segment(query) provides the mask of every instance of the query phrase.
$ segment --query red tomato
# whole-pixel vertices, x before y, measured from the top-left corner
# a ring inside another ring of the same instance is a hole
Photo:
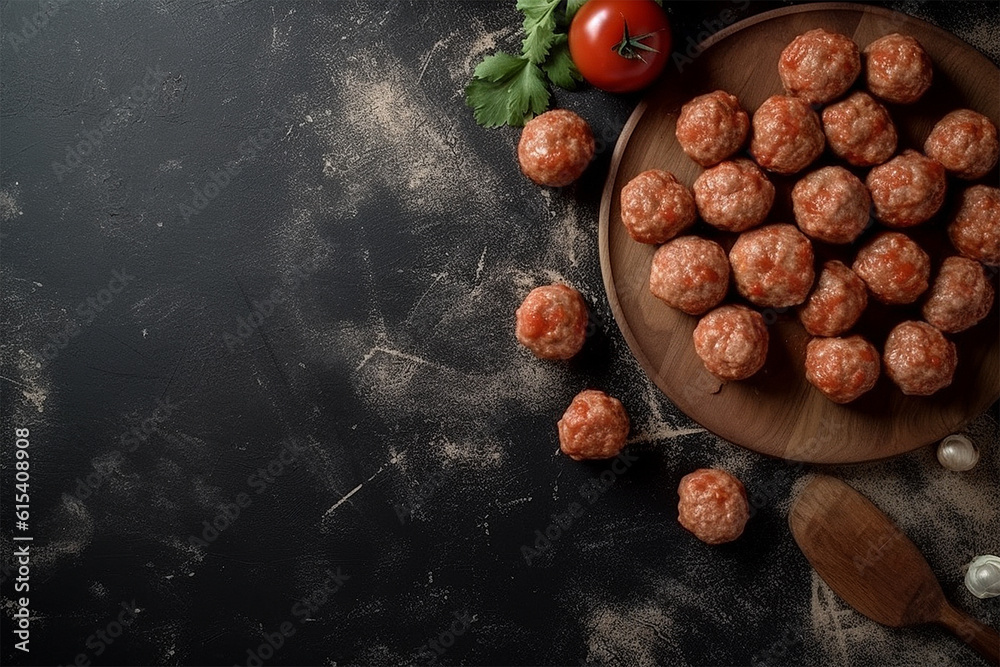
[[[573,18],[569,32],[569,48],[572,59],[585,79],[596,87],[609,92],[631,92],[646,87],[659,76],[669,58],[671,45],[670,25],[664,11],[652,0],[588,0]]]

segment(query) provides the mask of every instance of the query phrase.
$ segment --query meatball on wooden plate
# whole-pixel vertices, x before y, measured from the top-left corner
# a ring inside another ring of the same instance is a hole
[[[675,137],[682,108],[700,96],[723,90],[751,117],[772,96],[787,94],[779,72],[780,54],[799,36],[817,28],[852,39],[861,52],[884,35],[898,34],[915,38],[930,57],[934,75],[927,93],[910,104],[886,103],[869,89],[864,70],[846,90],[822,106],[871,97],[876,112],[884,106],[890,115],[897,145],[889,157],[881,144],[867,149],[865,140],[892,144],[891,137],[856,131],[854,120],[829,130],[848,136],[838,150],[865,157],[856,161],[873,163],[909,150],[922,152],[933,127],[955,109],[971,109],[997,125],[1000,120],[1000,94],[982,82],[1000,79],[998,68],[961,39],[918,19],[883,9],[848,3],[814,3],[769,11],[728,27],[709,38],[696,58],[676,62],[652,88],[625,126],[613,155],[602,201],[599,244],[605,285],[615,318],[636,359],[668,398],[689,416],[727,440],[765,454],[800,461],[834,464],[887,458],[939,440],[986,410],[1000,395],[1000,310],[995,301],[982,322],[943,336],[956,347],[957,361],[953,380],[928,397],[904,393],[893,379],[902,377],[896,367],[883,368],[872,388],[843,405],[832,400],[806,378],[806,350],[811,337],[799,317],[804,306],[755,305],[739,294],[735,273],[720,307],[739,304],[762,315],[769,337],[765,364],[748,378],[730,380],[711,374],[695,350],[694,331],[700,319],[668,304],[649,289],[657,246],[634,242],[622,221],[621,192],[625,184],[644,171],[656,169],[670,172],[690,189],[707,169],[687,154]],[[986,307],[977,301],[958,308],[953,297],[960,282],[949,274],[937,283],[944,259],[962,255],[981,262],[975,240],[993,238],[990,224],[973,204],[989,200],[1000,177],[995,165],[982,177],[964,181],[949,172],[943,204],[927,221],[901,231],[929,256],[929,288],[910,303],[885,303],[870,292],[855,299],[863,311],[838,314],[837,337],[869,341],[882,356],[890,331],[904,321],[925,321],[924,309],[937,321],[956,319],[955,330],[977,319]],[[815,291],[824,267],[836,261],[856,291],[861,278],[850,274],[859,250],[890,229],[878,220],[851,219],[851,240],[813,238]],[[845,168],[863,182],[870,168],[852,166],[829,146],[806,170],[793,174],[765,172],[775,189],[774,200],[756,229],[797,224],[790,194],[797,181],[830,165]],[[710,225],[701,217],[682,233],[715,242],[730,256],[739,233],[726,225]],[[835,388],[819,382],[838,399],[852,398],[865,383]],[[751,137],[728,161],[752,160]],[[838,223],[842,207],[832,205],[821,222]],[[997,294],[997,270],[989,269],[983,274]],[[824,307],[838,309],[836,289]],[[728,151],[730,138],[723,131],[717,141]],[[982,258],[995,261],[991,248]],[[977,295],[989,293],[976,283]],[[698,137],[711,147],[711,138]]]

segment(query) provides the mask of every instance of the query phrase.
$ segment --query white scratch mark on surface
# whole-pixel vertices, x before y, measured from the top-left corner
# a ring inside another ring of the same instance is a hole
[[[355,371],[359,370],[366,365],[371,358],[377,353],[381,353],[385,354],[442,370],[450,371],[451,369],[441,364],[430,361],[419,356],[380,346],[375,346],[368,351],[356,367]]]
[[[370,482],[379,474],[384,470],[385,466],[383,463],[376,472],[363,482],[358,484],[357,486],[346,494],[324,513],[324,518],[335,510],[359,491],[365,484]]]
[[[447,39],[442,39],[433,45],[431,49],[428,53],[424,61],[415,85],[419,85],[423,77],[435,50],[444,45]]]
[[[411,309],[410,314],[407,318],[407,322],[417,310],[426,297],[442,279],[448,276],[447,271],[443,271],[436,274],[431,274],[435,278],[431,285],[430,285],[418,299]]]
[[[485,262],[485,258],[487,253],[487,247],[484,247],[483,251],[478,263],[476,272],[475,277],[475,281],[479,281],[481,274],[484,269]]]
[[[507,501],[497,501],[497,506],[502,508],[506,508],[520,503],[529,502],[534,498],[531,496],[527,496],[525,497],[519,498]]]
[[[356,493],[364,486],[362,482],[349,492],[338,501],[325,512],[324,517],[328,515],[335,510],[342,504],[345,502]]]
[[[30,388],[29,385],[20,382],[11,378],[1,375],[0,374],[0,379],[3,379],[22,387]]]

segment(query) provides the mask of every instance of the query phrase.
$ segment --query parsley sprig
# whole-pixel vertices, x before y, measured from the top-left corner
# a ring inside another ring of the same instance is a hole
[[[566,31],[573,16],[586,0],[517,0],[516,8],[524,14],[522,27],[525,35],[520,56],[499,52],[485,58],[475,69],[472,79],[466,88],[466,103],[473,109],[476,122],[485,127],[498,127],[503,125],[520,126],[549,107],[550,84],[572,91],[582,79],[570,56]]]

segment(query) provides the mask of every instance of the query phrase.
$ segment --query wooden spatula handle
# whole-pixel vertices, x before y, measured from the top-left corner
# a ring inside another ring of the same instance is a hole
[[[939,623],[947,628],[979,653],[992,665],[1000,665],[1000,635],[995,629],[980,622],[964,612],[946,603],[942,608]]]

